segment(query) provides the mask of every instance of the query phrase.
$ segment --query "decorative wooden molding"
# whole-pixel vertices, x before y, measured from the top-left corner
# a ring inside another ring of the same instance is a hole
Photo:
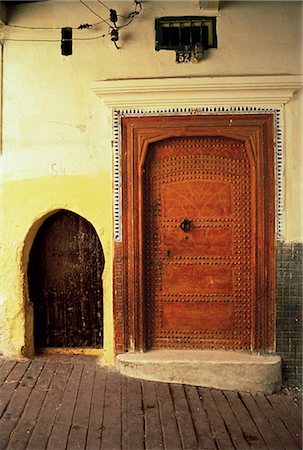
[[[294,94],[303,87],[303,76],[291,75],[278,75],[276,76],[245,76],[223,77],[192,77],[129,79],[97,81],[91,84],[91,88],[104,102],[108,106],[115,108],[143,107],[141,108],[184,106],[198,107],[202,105],[258,105],[274,106],[286,104]]]

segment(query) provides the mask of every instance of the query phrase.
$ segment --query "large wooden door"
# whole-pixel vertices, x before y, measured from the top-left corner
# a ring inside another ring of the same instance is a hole
[[[122,162],[122,241],[115,244],[115,298],[114,307],[116,351],[165,348],[180,349],[235,349],[261,351],[273,351],[275,347],[275,246],[274,118],[271,114],[220,114],[216,115],[126,117],[122,119],[122,139],[123,143]]]
[[[252,326],[251,321],[253,286],[255,235],[252,219],[255,215],[252,197],[254,189],[249,159],[243,142],[221,137],[201,137],[169,139],[150,145],[144,169],[144,264],[143,268],[145,308],[146,344],[148,348],[215,348],[250,349]]]
[[[34,306],[34,339],[36,348],[45,347],[93,347],[97,348],[103,346],[103,307],[102,274],[104,266],[104,258],[101,243],[92,225],[80,216],[68,211],[61,211],[54,214],[45,220],[37,234],[30,253],[28,271],[29,293]]]

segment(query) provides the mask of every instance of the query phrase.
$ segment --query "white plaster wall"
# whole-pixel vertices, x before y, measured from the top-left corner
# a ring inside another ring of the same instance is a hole
[[[104,249],[106,261],[104,277],[105,327],[105,351],[108,363],[113,359],[112,287],[113,228],[112,223],[112,173],[111,116],[98,97],[89,90],[89,83],[96,80],[130,78],[253,75],[300,74],[302,66],[302,2],[222,2],[217,21],[218,49],[208,50],[206,59],[202,63],[176,64],[174,52],[155,51],[154,18],[168,15],[203,15],[198,0],[192,1],[143,1],[143,10],[130,26],[120,30],[120,50],[116,50],[109,37],[89,40],[75,40],[73,44],[73,56],[61,56],[61,27],[69,26],[76,27],[83,23],[94,23],[101,21],[77,1],[51,1],[26,4],[10,7],[10,24],[37,27],[59,27],[48,31],[7,27],[4,32],[3,99],[3,148],[1,169],[3,190],[1,199],[2,225],[2,253],[0,313],[0,351],[9,354],[19,354],[24,346],[31,348],[33,342],[25,340],[26,329],[30,329],[26,313],[29,307],[25,272],[29,250],[35,234],[45,215],[59,208],[70,209],[82,215],[94,225],[100,237]],[[299,94],[285,109],[286,117],[285,179],[287,184],[285,196],[286,240],[302,241],[300,196],[302,187],[302,173],[299,168],[302,153],[299,114],[301,102]],[[74,38],[94,38],[108,32],[108,26],[103,24],[95,28],[74,32]],[[132,9],[132,2],[104,2],[124,16]],[[108,18],[106,9],[96,1],[88,1],[89,6],[103,16]],[[19,42],[25,39],[43,40],[41,42]],[[44,42],[56,38],[58,42]]]
[[[73,174],[82,173],[95,175],[99,168],[110,168],[112,154],[101,146],[108,131],[108,121],[104,119],[100,102],[89,90],[89,82],[100,79],[184,76],[262,75],[269,74],[300,74],[302,65],[301,48],[302,37],[301,2],[222,2],[218,15],[218,49],[210,49],[203,63],[175,64],[175,52],[155,51],[154,18],[165,15],[198,15],[203,14],[198,1],[143,1],[143,11],[130,26],[120,30],[121,49],[117,51],[108,37],[89,41],[74,41],[73,56],[63,57],[60,50],[61,29],[48,31],[19,29],[8,27],[5,32],[4,66],[4,147],[5,179],[43,176],[57,172]],[[82,23],[94,23],[101,21],[80,3],[73,1],[49,1],[35,4],[31,3],[11,8],[10,24],[47,27],[76,26]],[[108,26],[103,24],[92,30],[74,31],[74,37],[89,38],[98,36],[108,32]],[[132,2],[109,2],[108,5],[123,15],[132,10]],[[89,1],[89,6],[103,16],[107,17],[105,8],[99,2]],[[8,39],[58,39],[60,42],[15,42]],[[14,151],[22,158],[22,164],[16,165]]]

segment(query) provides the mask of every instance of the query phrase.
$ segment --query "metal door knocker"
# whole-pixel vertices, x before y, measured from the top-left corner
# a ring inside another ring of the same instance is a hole
[[[185,232],[189,232],[191,228],[191,221],[189,219],[185,218],[181,223],[180,226],[181,230]]]

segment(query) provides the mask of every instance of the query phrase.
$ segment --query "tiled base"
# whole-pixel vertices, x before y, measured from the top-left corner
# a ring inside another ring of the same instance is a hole
[[[286,386],[302,386],[302,302],[303,294],[302,290],[303,282],[303,243],[293,243],[287,244],[279,241],[277,244],[277,326],[277,352],[282,358],[283,381]]]

